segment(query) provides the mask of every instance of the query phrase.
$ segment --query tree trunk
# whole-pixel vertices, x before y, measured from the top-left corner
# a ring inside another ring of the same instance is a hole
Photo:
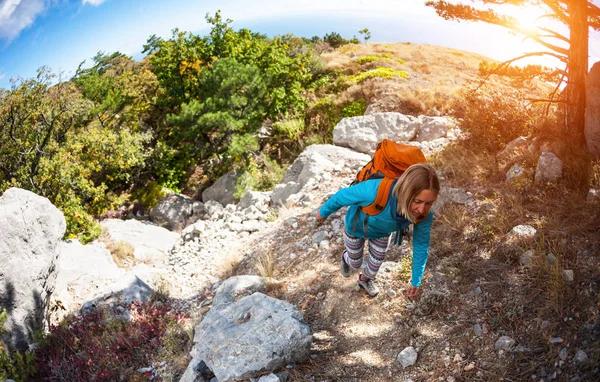
[[[585,147],[585,138],[584,134],[585,120],[585,111],[586,101],[585,88],[588,65],[588,57],[589,27],[587,17],[587,8],[588,0],[572,0],[568,2],[568,10],[570,18],[570,45],[568,63],[567,69],[568,73],[568,84],[566,89],[567,97],[566,128],[573,136],[574,143],[583,148]]]

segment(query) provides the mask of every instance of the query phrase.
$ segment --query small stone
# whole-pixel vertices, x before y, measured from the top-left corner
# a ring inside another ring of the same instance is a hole
[[[535,255],[535,251],[533,250],[529,250],[525,252],[520,256],[520,264],[527,267],[531,265],[533,262],[534,257]]]
[[[553,344],[563,343],[563,339],[559,337],[554,337],[549,341]]]
[[[475,293],[480,294],[482,293],[482,291],[480,287],[478,287],[475,289]]]
[[[474,330],[475,335],[478,337],[482,337],[483,335],[483,330],[480,324],[475,324],[473,328]]]
[[[259,380],[258,378],[258,382],[280,382],[279,377],[276,375],[272,373],[271,374],[264,376],[262,376]]]
[[[588,359],[588,357],[586,353],[582,350],[578,350],[576,353],[574,358],[575,362],[580,363],[586,362]]]
[[[574,272],[571,270],[563,270],[563,276],[565,280],[565,281],[570,282],[574,281]]]
[[[448,376],[446,379],[447,382],[453,382],[457,381],[454,379],[456,378],[452,376]]]
[[[559,358],[564,361],[565,360],[567,359],[568,355],[568,349],[566,348],[562,348],[559,353]]]
[[[463,358],[459,355],[461,354],[455,354],[453,361],[456,362],[462,362],[463,360]]]
[[[511,349],[515,344],[515,340],[507,336],[502,336],[496,341],[495,346],[495,350],[498,351],[507,351]]]
[[[556,264],[558,260],[556,256],[554,254],[550,253],[549,252],[546,256],[546,260],[548,264],[552,265]]]
[[[466,366],[464,367],[464,371],[470,371],[474,369],[475,368],[475,364],[476,363],[472,362],[470,363]]]
[[[397,361],[405,368],[414,365],[417,359],[418,355],[416,351],[413,347],[408,347],[401,351],[397,357]]]
[[[586,199],[588,201],[592,201],[596,200],[600,198],[600,193],[598,190],[594,189],[589,189]]]
[[[396,297],[396,293],[392,288],[388,288],[390,289],[387,289],[386,294],[391,298],[392,298]]]

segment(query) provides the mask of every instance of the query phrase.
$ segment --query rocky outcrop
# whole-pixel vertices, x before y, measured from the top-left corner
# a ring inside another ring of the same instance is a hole
[[[60,257],[61,241],[66,229],[66,224],[63,214],[45,198],[21,189],[12,188],[4,192],[0,199],[0,307],[6,310],[8,316],[4,326],[7,332],[1,339],[11,349],[24,349],[33,342],[35,332],[42,329],[50,297],[55,288],[57,263]]]
[[[243,380],[257,373],[276,369],[293,362],[300,362],[308,358],[312,340],[311,330],[304,322],[301,312],[294,306],[286,302],[272,298],[260,292],[252,293],[251,289],[260,288],[261,280],[247,280],[242,276],[226,282],[218,289],[219,303],[215,304],[195,330],[194,340],[195,344],[191,352],[193,359],[180,381],[186,382],[208,379],[213,373],[217,380],[223,382]],[[241,283],[249,287],[236,287]]]
[[[588,149],[594,156],[600,156],[600,62],[596,62],[591,69],[588,75],[586,83],[586,102],[585,125],[584,133]]]
[[[184,195],[178,194],[171,194],[160,200],[154,208],[150,212],[150,218],[155,223],[170,230],[179,231],[200,218],[204,212],[204,205],[200,202],[194,200]]]
[[[230,171],[215,181],[213,185],[212,185],[202,192],[202,200],[205,204],[208,201],[216,201],[225,206],[228,204],[234,204],[236,201],[234,195],[238,178],[243,174],[239,172]]]
[[[437,117],[423,116],[415,117],[394,112],[380,113],[342,119],[335,127],[333,131],[333,140],[335,145],[344,146],[363,153],[373,153],[378,143],[385,138],[400,142],[410,142],[419,147],[426,153],[437,150],[458,134],[454,120],[449,117]]]
[[[298,194],[308,190],[316,183],[326,181],[328,176],[332,173],[336,173],[348,168],[359,169],[371,160],[371,157],[346,148],[329,145],[311,145],[301,154],[300,154],[286,172],[281,183],[275,186],[271,199],[272,205],[277,206],[281,204],[285,204],[292,195]],[[296,199],[300,201],[304,195],[299,195]]]

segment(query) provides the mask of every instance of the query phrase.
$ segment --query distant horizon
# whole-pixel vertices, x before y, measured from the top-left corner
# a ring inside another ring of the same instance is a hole
[[[347,38],[357,37],[362,40],[358,30],[369,27],[372,37],[368,42],[385,43],[406,42],[441,46],[475,53],[499,61],[508,60],[529,51],[540,50],[531,40],[524,42],[501,27],[487,24],[447,21],[436,15],[433,9],[425,7],[422,0],[404,0],[401,7],[391,0],[372,0],[368,7],[359,0],[331,1],[298,0],[291,4],[268,0],[257,2],[251,7],[241,0],[195,2],[191,0],[174,0],[166,7],[158,0],[131,0],[127,2],[93,0],[67,1],[61,7],[49,8],[35,15],[35,19],[15,36],[14,31],[0,28],[0,37],[6,43],[0,51],[0,88],[10,88],[9,79],[19,77],[25,79],[34,77],[39,67],[46,66],[54,73],[64,73],[66,78],[71,77],[80,63],[85,60],[84,68],[92,65],[92,58],[100,51],[110,54],[118,51],[138,61],[145,56],[141,51],[148,38],[154,34],[164,39],[169,39],[174,28],[204,36],[210,30],[204,18],[206,13],[214,14],[219,8],[224,19],[233,19],[232,27],[236,30],[243,28],[272,37],[289,33],[301,37],[323,36],[327,33],[336,32]],[[590,63],[600,60],[600,34],[593,31],[590,35]],[[18,11],[5,10],[11,2],[21,6],[24,0],[3,0],[0,4],[0,23],[8,16],[16,19]],[[536,63],[548,66],[558,66],[558,60],[547,58],[522,61],[521,64]],[[34,5],[45,0],[28,0]]]

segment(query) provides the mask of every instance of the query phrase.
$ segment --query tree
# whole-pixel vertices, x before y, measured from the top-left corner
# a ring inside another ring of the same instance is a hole
[[[480,21],[501,26],[535,41],[544,48],[539,51],[529,53],[506,62],[511,63],[522,58],[536,56],[551,56],[559,59],[565,66],[562,71],[562,81],[566,82],[565,97],[560,101],[566,103],[565,129],[574,132],[576,143],[581,146],[585,146],[584,130],[585,120],[585,85],[588,63],[589,27],[600,31],[600,9],[590,1],[586,0],[476,0],[481,4],[490,6],[509,5],[522,7],[531,6],[544,11],[544,18],[566,25],[570,32],[568,36],[560,32],[556,27],[538,27],[534,29],[527,29],[522,27],[515,18],[505,14],[499,14],[494,8],[482,9],[473,6],[460,3],[455,4],[442,0],[427,1],[426,5],[434,8],[437,14],[447,20],[466,21]]]
[[[365,29],[359,30],[359,35],[360,33],[363,37],[365,44],[371,37],[371,33],[368,28],[363,28]]]

